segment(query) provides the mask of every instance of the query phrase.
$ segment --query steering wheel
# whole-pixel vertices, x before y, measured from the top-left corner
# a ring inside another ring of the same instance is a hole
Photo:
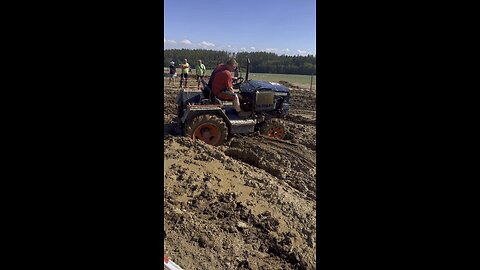
[[[233,87],[238,87],[242,82],[243,84],[244,78],[242,77],[237,77],[239,78],[235,79],[232,81]]]

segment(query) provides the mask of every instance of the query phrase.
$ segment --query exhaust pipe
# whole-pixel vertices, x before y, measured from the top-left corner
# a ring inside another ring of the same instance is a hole
[[[247,58],[247,68],[246,72],[245,81],[248,81],[249,72],[250,60],[251,59]]]

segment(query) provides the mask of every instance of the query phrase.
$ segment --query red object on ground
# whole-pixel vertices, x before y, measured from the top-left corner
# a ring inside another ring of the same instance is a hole
[[[164,257],[164,269],[173,270],[183,270],[182,268],[177,265],[172,261],[170,260],[165,256]]]

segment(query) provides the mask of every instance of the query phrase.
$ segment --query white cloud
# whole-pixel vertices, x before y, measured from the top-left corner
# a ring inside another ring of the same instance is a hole
[[[275,52],[275,53],[279,50],[276,48],[268,48],[264,50],[267,52]]]
[[[215,44],[204,41],[203,41],[200,43],[198,44],[204,46],[208,47],[212,46],[213,48],[215,45]]]
[[[300,54],[305,54],[308,52],[304,51],[303,51],[299,49],[296,51]]]
[[[290,49],[288,48],[286,48],[279,51],[279,52],[284,55],[286,55],[289,51],[290,53]]]
[[[180,41],[180,43],[189,45],[193,43],[187,39],[184,40]]]
[[[251,50],[255,50],[255,47],[251,46],[250,48]]]
[[[176,44],[176,41],[174,40],[166,40],[167,43]]]
[[[228,48],[231,48],[231,45],[227,45]]]
[[[243,48],[239,48],[241,49],[239,50],[246,51],[246,48],[242,47]]]

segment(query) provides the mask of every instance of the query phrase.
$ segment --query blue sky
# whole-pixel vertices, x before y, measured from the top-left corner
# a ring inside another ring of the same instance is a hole
[[[164,49],[179,48],[202,48],[237,52],[242,51],[267,51],[279,54],[296,55],[316,54],[316,0],[241,0],[237,1],[215,0],[164,0]]]

